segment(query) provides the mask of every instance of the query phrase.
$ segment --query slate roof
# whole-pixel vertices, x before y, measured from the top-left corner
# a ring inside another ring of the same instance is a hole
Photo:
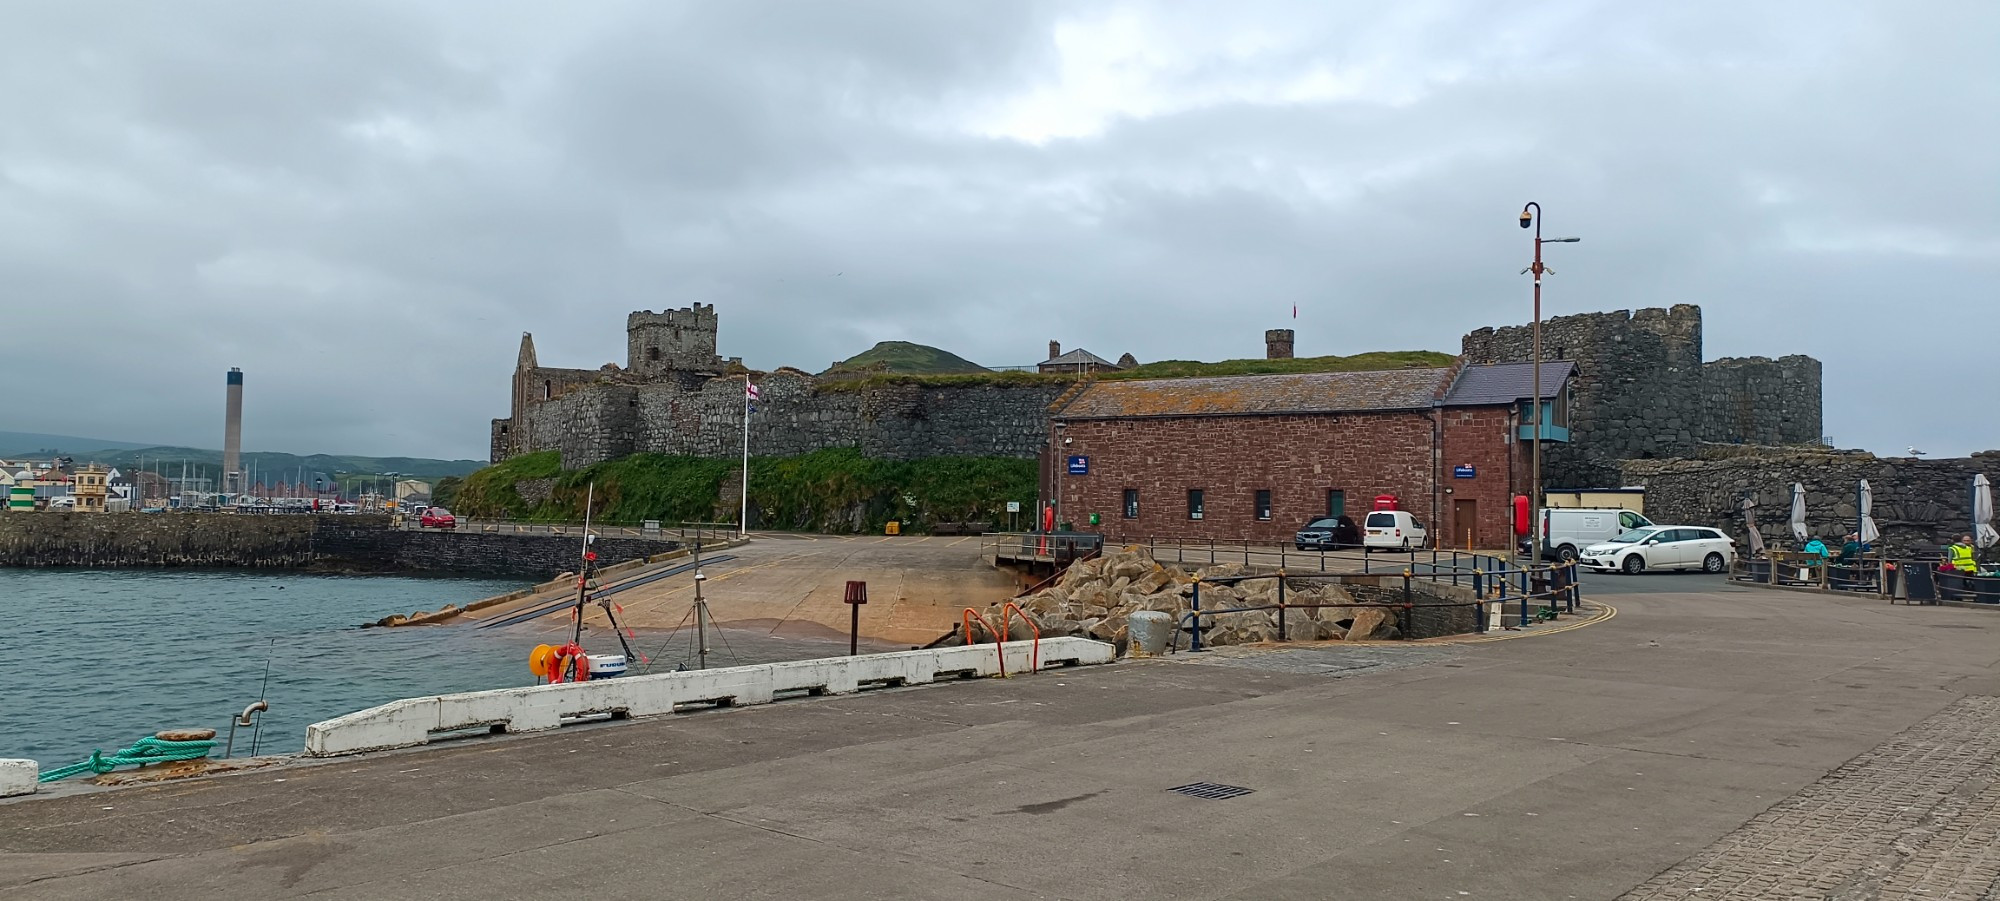
[[[1451,371],[1442,367],[1395,370],[1159,379],[1112,379],[1093,382],[1060,410],[1054,418],[1068,420],[1204,416],[1358,412],[1427,409],[1444,389]]]
[[[1445,406],[1473,406],[1510,405],[1530,398],[1533,393],[1534,367],[1532,363],[1471,364],[1463,368],[1444,400]],[[1542,397],[1551,399],[1558,394],[1564,382],[1574,376],[1575,364],[1570,361],[1544,361],[1541,365]]]
[[[1118,367],[1114,364],[1086,350],[1078,348],[1062,354],[1056,357],[1043,361],[1040,365],[1044,366],[1055,365],[1069,366],[1088,365],[1114,369]]]

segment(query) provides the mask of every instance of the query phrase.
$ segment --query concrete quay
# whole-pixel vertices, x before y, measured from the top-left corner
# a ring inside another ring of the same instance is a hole
[[[1586,592],[1618,612],[1583,629],[1422,645],[1250,649],[686,715],[330,760],[193,781],[0,802],[0,893],[11,899],[487,898],[549,893],[655,898],[968,899],[1090,898],[1381,899],[1988,898],[2000,866],[2000,686],[2000,621],[1976,611],[1765,591],[1694,574],[1591,578]],[[1216,801],[1167,791],[1197,781],[1245,787],[1252,793]]]

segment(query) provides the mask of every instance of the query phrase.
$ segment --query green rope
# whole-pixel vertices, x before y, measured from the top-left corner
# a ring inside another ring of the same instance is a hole
[[[118,766],[201,759],[207,757],[215,742],[211,740],[187,741],[169,741],[151,737],[145,737],[136,741],[131,747],[119,749],[107,757],[100,749],[94,750],[89,760],[41,773],[37,782],[46,783],[87,772],[103,774],[112,772]]]

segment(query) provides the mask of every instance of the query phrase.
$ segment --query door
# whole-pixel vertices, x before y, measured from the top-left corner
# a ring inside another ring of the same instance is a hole
[[[1690,561],[1688,557],[1693,552],[1697,542],[1693,540],[1696,536],[1693,529],[1672,529],[1661,532],[1661,542],[1648,550],[1648,567],[1662,569],[1683,567],[1693,563],[1698,566],[1699,560]]]
[[[1476,499],[1454,499],[1452,511],[1452,526],[1449,540],[1457,547],[1472,549],[1477,547],[1477,512]]]

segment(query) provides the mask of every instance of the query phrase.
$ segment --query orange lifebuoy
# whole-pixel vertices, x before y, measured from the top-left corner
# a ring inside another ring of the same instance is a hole
[[[588,657],[580,646],[574,643],[570,643],[554,650],[555,667],[550,682],[583,682],[589,680],[589,670]]]

